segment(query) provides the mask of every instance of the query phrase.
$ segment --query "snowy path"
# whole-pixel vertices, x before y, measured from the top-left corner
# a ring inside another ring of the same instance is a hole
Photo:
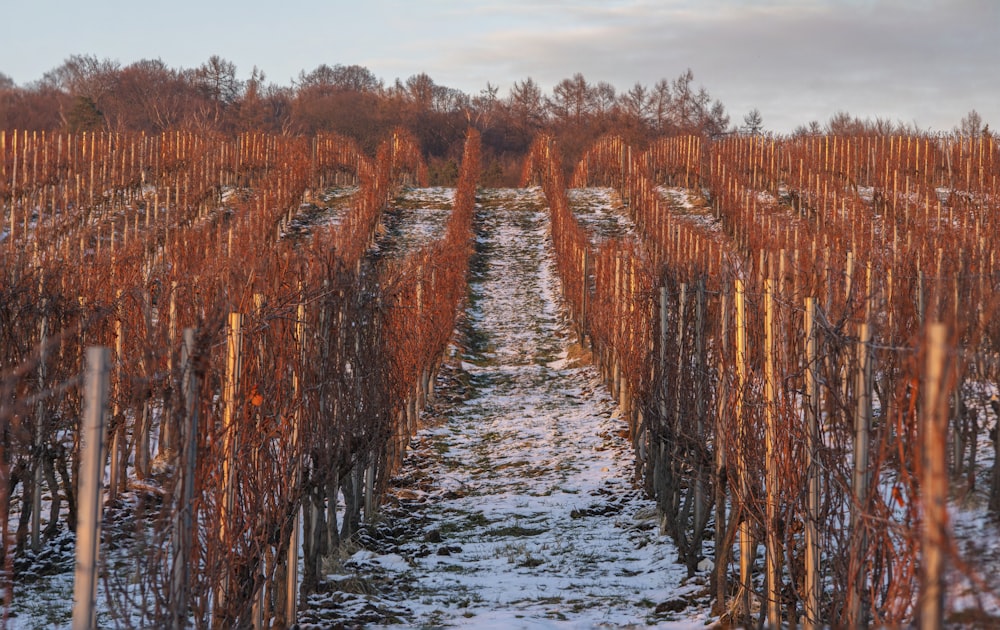
[[[688,581],[670,542],[656,531],[654,505],[630,484],[632,456],[615,406],[572,336],[559,297],[559,286],[548,236],[548,215],[538,190],[488,190],[480,208],[479,244],[466,317],[460,331],[458,355],[441,373],[436,402],[424,411],[423,424],[372,540],[328,576],[328,592],[313,597],[300,618],[305,628],[362,622],[416,626],[467,626],[485,628],[703,626],[707,607],[706,580],[700,575]],[[678,610],[694,599],[696,609]]]

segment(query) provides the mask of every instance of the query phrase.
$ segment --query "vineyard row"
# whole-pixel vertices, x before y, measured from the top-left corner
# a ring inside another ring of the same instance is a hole
[[[942,614],[942,561],[965,569],[968,579],[980,586],[986,568],[960,556],[948,537],[943,506],[950,490],[968,492],[975,488],[979,437],[987,432],[989,399],[1000,383],[997,250],[992,239],[1000,214],[998,150],[988,138],[946,144],[907,138],[733,138],[709,145],[697,137],[668,138],[639,154],[615,136],[593,144],[573,170],[572,187],[603,185],[618,190],[636,233],[595,245],[568,205],[557,143],[539,137],[526,166],[524,182],[540,181],[552,208],[553,236],[565,292],[580,334],[589,340],[609,387],[622,405],[636,451],[636,477],[658,501],[662,532],[671,535],[692,574],[705,554],[710,524],[715,612],[742,623],[751,623],[756,610],[770,625],[805,620],[808,626],[890,624]],[[680,185],[702,208],[682,208],[668,199],[667,185]],[[1000,512],[1000,478],[994,465],[990,508]]]

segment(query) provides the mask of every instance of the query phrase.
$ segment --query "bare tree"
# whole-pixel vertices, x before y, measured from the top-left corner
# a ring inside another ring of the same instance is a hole
[[[525,130],[534,129],[541,125],[545,116],[545,101],[539,86],[529,77],[523,81],[514,83],[507,100],[508,105],[515,121]]]
[[[636,82],[630,90],[620,95],[619,99],[619,103],[623,111],[627,116],[636,120],[643,124],[649,121],[652,109],[652,100],[651,91],[640,83]]]
[[[89,97],[99,104],[103,97],[113,89],[114,76],[119,69],[119,63],[106,59],[102,60],[92,55],[72,55],[64,61],[62,65],[44,74],[41,83],[63,91],[72,96],[82,96]]]
[[[695,76],[690,68],[673,80],[671,87],[673,94],[673,120],[674,124],[684,130],[691,130],[697,126],[698,115],[700,107],[699,100],[701,94],[694,93],[692,85]]]
[[[495,86],[488,82],[486,88],[480,91],[479,95],[471,99],[471,107],[467,110],[467,119],[469,124],[481,129],[489,127],[496,112],[498,104],[498,87]]]
[[[729,127],[730,118],[726,112],[723,104],[719,100],[715,100],[707,110],[703,110],[699,126],[699,131],[704,134],[714,138],[722,135],[726,133]]]
[[[211,102],[211,117],[213,124],[217,126],[220,121],[222,113],[239,98],[242,90],[242,84],[237,78],[235,64],[216,55],[212,55],[209,60],[193,72],[193,82]]]
[[[193,103],[201,98],[179,72],[169,68],[160,59],[144,59],[131,64],[117,72],[112,93],[105,99],[104,114],[110,127],[119,131],[140,130],[151,132],[162,131],[179,125]]]
[[[977,137],[983,134],[986,128],[983,120],[980,114],[975,109],[971,109],[966,116],[962,118],[959,124],[954,130],[954,134],[968,137]]]
[[[673,94],[671,90],[670,83],[665,79],[660,79],[654,86],[650,94],[650,110],[656,130],[662,133],[669,133],[672,129],[672,122]]]
[[[402,87],[404,98],[419,110],[429,111],[434,108],[436,98],[439,87],[427,73],[420,73],[410,76],[401,87],[397,79],[397,88]]]
[[[561,80],[553,89],[553,95],[548,101],[548,107],[555,119],[564,123],[568,122],[579,123],[589,114],[593,111],[594,101],[594,91],[581,73],[576,73],[572,78]]]
[[[655,84],[650,94],[650,111],[654,128],[662,134],[681,133],[699,133],[714,137],[724,134],[728,128],[730,120],[722,103],[717,100],[713,101],[705,87],[694,88],[694,73],[688,69],[672,81],[662,79]]]
[[[37,87],[41,90],[48,89],[65,93],[72,98],[73,108],[88,103],[98,110],[104,107],[106,98],[112,93],[119,69],[118,63],[107,59],[103,60],[91,55],[72,55],[60,66],[44,74]],[[60,116],[64,127],[70,127],[69,112],[61,107]]]
[[[866,132],[866,124],[857,117],[852,117],[847,111],[838,111],[831,117],[826,126],[826,132],[831,135],[857,135]]]
[[[382,89],[382,81],[377,78],[368,68],[358,65],[349,65],[345,66],[337,64],[333,70],[333,84],[343,89],[361,92],[376,92]]]
[[[326,64],[322,64],[309,73],[301,72],[296,83],[300,89],[307,88],[325,87],[360,92],[379,92],[383,86],[382,82],[366,67],[358,65],[351,65],[345,66],[338,64],[332,67]]]
[[[760,135],[763,131],[763,119],[759,109],[754,108],[743,117],[743,125],[741,128],[741,132],[748,135]]]
[[[594,113],[599,116],[604,117],[612,114],[617,104],[617,96],[615,87],[608,82],[602,81],[595,85],[591,92],[591,98],[593,105]]]
[[[321,64],[308,73],[301,71],[299,75],[298,80],[294,82],[299,89],[303,89],[332,86],[336,85],[336,71],[330,66],[326,64]]]

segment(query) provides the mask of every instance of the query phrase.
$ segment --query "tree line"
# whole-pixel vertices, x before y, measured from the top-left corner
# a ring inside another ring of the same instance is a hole
[[[411,129],[426,153],[432,184],[455,184],[467,127],[475,127],[482,135],[483,185],[515,185],[534,137],[543,133],[557,140],[570,165],[598,138],[613,133],[641,151],[662,137],[691,134],[714,139],[727,134],[760,135],[768,133],[761,112],[756,107],[732,124],[725,106],[696,81],[691,69],[648,86],[638,82],[624,91],[605,81],[590,82],[580,72],[558,82],[548,94],[530,77],[514,82],[505,96],[490,82],[475,95],[441,85],[424,72],[388,83],[362,65],[321,64],[310,71],[302,70],[289,86],[272,83],[257,66],[242,80],[235,64],[215,54],[196,68],[172,68],[159,59],[144,59],[129,64],[85,54],[73,55],[32,83],[18,85],[0,70],[0,128],[75,132],[94,131],[158,133],[175,130],[234,135],[249,131],[288,135],[339,134],[352,139],[369,155],[393,128]],[[921,134],[921,130],[885,118],[861,119],[839,110],[825,124],[815,120],[798,126],[791,135]],[[990,133],[989,127],[974,109],[953,130],[958,135],[973,137]]]
[[[270,82],[264,72],[254,66],[248,78],[242,79],[235,64],[215,54],[197,68],[172,68],[159,59],[144,59],[126,65],[89,55],[73,55],[32,83],[18,85],[0,71],[0,129],[132,132],[158,133],[173,130],[236,134],[249,131],[283,134],[338,133],[353,139],[370,154],[391,128],[403,127],[413,130],[427,155],[433,183],[453,183],[468,126],[473,126],[482,132],[485,185],[514,184],[533,137],[543,131],[559,139],[566,154],[572,157],[602,135],[615,132],[639,144],[661,136],[689,133],[717,136],[730,132],[730,118],[724,105],[697,83],[691,69],[649,86],[638,83],[625,92],[604,81],[593,82],[578,73],[557,83],[548,94],[530,77],[514,83],[505,96],[492,83],[473,95],[437,83],[424,72],[388,83],[361,65],[322,64],[302,73],[287,86]]]

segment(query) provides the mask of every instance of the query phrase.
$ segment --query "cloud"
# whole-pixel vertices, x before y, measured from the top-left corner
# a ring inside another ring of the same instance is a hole
[[[650,2],[514,5],[518,19],[462,42],[441,60],[441,66],[487,67],[500,85],[530,76],[546,88],[579,71],[591,82],[608,81],[623,90],[637,81],[648,84],[692,68],[698,81],[724,102],[736,119],[754,106],[762,111],[766,125],[783,132],[817,117],[823,122],[836,111],[846,110],[863,117],[879,117],[948,130],[973,106],[988,120],[1000,120],[1000,88],[994,80],[995,38],[1000,22],[1000,3],[984,0],[865,1],[759,2],[711,0],[704,2],[656,3]],[[499,4],[479,3],[469,11],[503,13]]]

